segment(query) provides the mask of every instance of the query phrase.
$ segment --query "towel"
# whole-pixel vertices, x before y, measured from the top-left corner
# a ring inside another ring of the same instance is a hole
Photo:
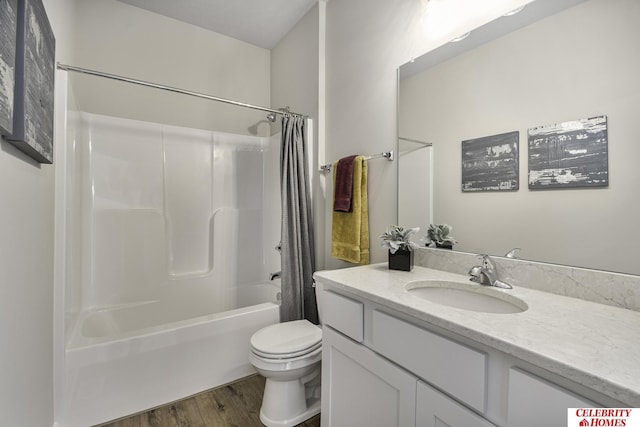
[[[337,163],[334,173],[334,205],[333,210],[340,212],[352,212],[353,175],[353,168],[356,155],[341,158]]]
[[[364,265],[369,263],[369,233],[367,187],[367,161],[361,156],[356,156],[353,162],[352,195],[351,212],[332,211],[332,241],[331,256],[352,263]],[[335,186],[336,180],[337,161],[333,166],[334,174],[334,196],[336,190]]]

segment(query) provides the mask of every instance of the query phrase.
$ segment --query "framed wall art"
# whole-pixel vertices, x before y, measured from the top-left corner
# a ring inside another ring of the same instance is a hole
[[[462,141],[462,192],[490,191],[514,191],[519,189],[519,131],[505,133]]]
[[[13,128],[14,95],[15,79],[16,36],[17,28],[17,0],[0,0],[0,135],[11,135]]]
[[[608,186],[608,142],[607,117],[603,115],[595,117],[531,128],[528,131],[529,161],[529,189],[548,189],[586,187],[599,187]]]
[[[55,40],[42,0],[18,0],[16,64],[13,131],[8,140],[25,153],[41,163],[53,163],[53,128],[55,57]]]

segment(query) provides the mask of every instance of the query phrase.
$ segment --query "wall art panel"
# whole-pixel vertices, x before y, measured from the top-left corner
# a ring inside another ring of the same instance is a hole
[[[13,132],[9,140],[20,149],[40,163],[53,163],[53,129],[54,95],[55,55],[55,39],[43,5],[41,0],[18,0],[18,5],[16,63],[16,72]]]
[[[605,115],[590,118],[530,128],[528,132],[529,160],[529,189],[546,189],[608,186],[608,141],[607,118]]]
[[[0,0],[0,134],[9,136],[12,132],[13,126],[14,95],[15,75],[16,38],[17,24],[17,0]]]
[[[514,191],[519,189],[519,159],[518,155],[519,141],[519,131],[505,133],[462,141],[462,192],[491,191]]]

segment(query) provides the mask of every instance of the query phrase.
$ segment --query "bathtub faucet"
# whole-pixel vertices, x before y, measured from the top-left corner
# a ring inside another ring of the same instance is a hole
[[[271,273],[269,275],[269,280],[272,281],[277,278],[280,278],[281,276],[281,271],[273,273]]]

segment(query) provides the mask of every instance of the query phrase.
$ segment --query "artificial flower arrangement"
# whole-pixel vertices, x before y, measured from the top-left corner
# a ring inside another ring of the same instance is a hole
[[[447,224],[430,224],[427,231],[427,235],[424,239],[426,242],[426,246],[450,249],[452,249],[453,245],[459,242],[449,235],[453,228]]]
[[[420,227],[410,228],[406,228],[396,225],[389,226],[386,232],[379,236],[381,240],[381,246],[389,250],[389,269],[409,271],[413,268],[413,249],[420,247],[410,240],[410,236],[418,232]]]

